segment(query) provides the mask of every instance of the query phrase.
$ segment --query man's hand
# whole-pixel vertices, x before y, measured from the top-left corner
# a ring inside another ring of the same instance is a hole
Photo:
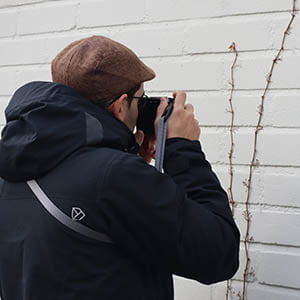
[[[185,104],[186,100],[186,93],[182,91],[176,91],[172,93],[175,98],[175,101],[173,111],[171,115],[168,120],[167,139],[174,137],[180,137],[185,138],[191,140],[199,140],[200,135],[201,131],[200,128],[199,123],[194,117],[194,108],[192,104]],[[158,107],[154,124],[155,130],[155,136],[144,135],[143,131],[139,130],[135,133],[137,143],[141,146],[138,154],[144,158],[147,163],[150,163],[152,159],[155,159],[156,140],[158,127],[158,123],[168,104],[166,98],[161,98],[161,102]]]
[[[201,131],[200,129],[199,122],[195,119],[194,114],[194,108],[192,104],[185,104],[186,100],[186,93],[182,91],[174,91],[173,96],[175,99],[173,110],[168,120],[167,139],[172,138],[185,138],[191,140],[199,140],[200,135]],[[157,111],[157,116],[155,122],[155,130],[157,133],[158,123],[160,118],[164,111],[167,106],[167,102],[162,100]]]

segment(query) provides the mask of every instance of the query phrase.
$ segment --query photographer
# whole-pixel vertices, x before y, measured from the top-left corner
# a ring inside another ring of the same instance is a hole
[[[95,36],[74,42],[60,52],[52,62],[53,82],[31,82],[19,88],[13,96],[6,110],[7,123],[2,132],[0,148],[0,296],[2,300],[37,299],[54,300],[112,300],[117,299],[144,300],[173,300],[173,274],[208,284],[230,279],[238,269],[240,235],[231,213],[227,196],[201,149],[199,124],[195,118],[193,105],[186,103],[186,94],[181,91],[174,92],[174,108],[169,118],[162,173],[148,163],[155,157],[158,122],[168,105],[167,99],[162,98],[155,112],[154,134],[146,134],[140,129],[134,134],[134,129],[141,114],[142,103],[147,103],[143,83],[156,77],[154,72],[138,59],[130,49],[110,39],[100,36]]]

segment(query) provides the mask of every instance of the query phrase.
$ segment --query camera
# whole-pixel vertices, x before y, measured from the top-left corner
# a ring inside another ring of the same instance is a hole
[[[137,126],[137,130],[141,130],[143,131],[145,135],[153,135],[155,134],[154,123],[156,116],[157,109],[161,101],[160,102],[161,97],[147,97],[143,99],[141,99],[138,103],[138,118],[136,126]],[[173,98],[167,97],[168,105],[163,115],[167,113],[170,115],[175,99]]]

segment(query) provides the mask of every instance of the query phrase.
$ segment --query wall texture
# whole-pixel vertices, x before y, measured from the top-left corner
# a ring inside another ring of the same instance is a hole
[[[232,98],[235,114],[233,170],[233,193],[236,203],[235,216],[243,238],[246,223],[243,213],[245,209],[246,188],[243,182],[248,175],[250,161],[253,149],[254,129],[258,119],[257,107],[266,84],[266,75],[279,48],[284,31],[291,17],[292,0],[212,0],[208,1],[190,0],[100,0],[96,1],[70,0],[53,1],[33,0],[0,0],[0,121],[1,129],[5,123],[4,110],[13,92],[22,84],[34,80],[50,80],[50,62],[57,52],[73,40],[92,35],[105,35],[123,43],[130,47],[148,64],[156,70],[157,78],[145,86],[152,95],[169,95],[175,88],[188,91],[188,101],[194,105],[196,115],[202,126],[200,141],[207,156],[226,190],[229,185],[230,115],[229,110],[230,80],[230,69],[235,55],[227,48],[234,41],[239,54],[235,72],[235,90]],[[265,100],[265,107],[262,122],[263,130],[258,134],[257,155],[260,165],[254,169],[250,204],[251,218],[250,235],[253,239],[250,244],[250,272],[247,288],[247,300],[300,300],[300,98],[300,15],[295,18],[291,33],[287,37],[282,59],[274,68],[271,86]],[[225,299],[226,282],[207,286],[175,276],[175,292],[177,300],[209,299],[214,300]],[[241,266],[232,283],[231,299],[240,299],[238,295],[242,288],[245,259],[244,247],[241,243]]]

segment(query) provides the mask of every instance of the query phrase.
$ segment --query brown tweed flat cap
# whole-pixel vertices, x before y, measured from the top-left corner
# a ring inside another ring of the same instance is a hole
[[[64,84],[73,88],[82,96],[93,101],[98,102],[112,99],[128,91],[143,82],[153,79],[155,75],[154,71],[148,67],[137,57],[135,53],[125,46],[104,36],[94,36],[81,39],[72,43],[62,50],[54,59],[51,65],[52,77],[53,81]]]

